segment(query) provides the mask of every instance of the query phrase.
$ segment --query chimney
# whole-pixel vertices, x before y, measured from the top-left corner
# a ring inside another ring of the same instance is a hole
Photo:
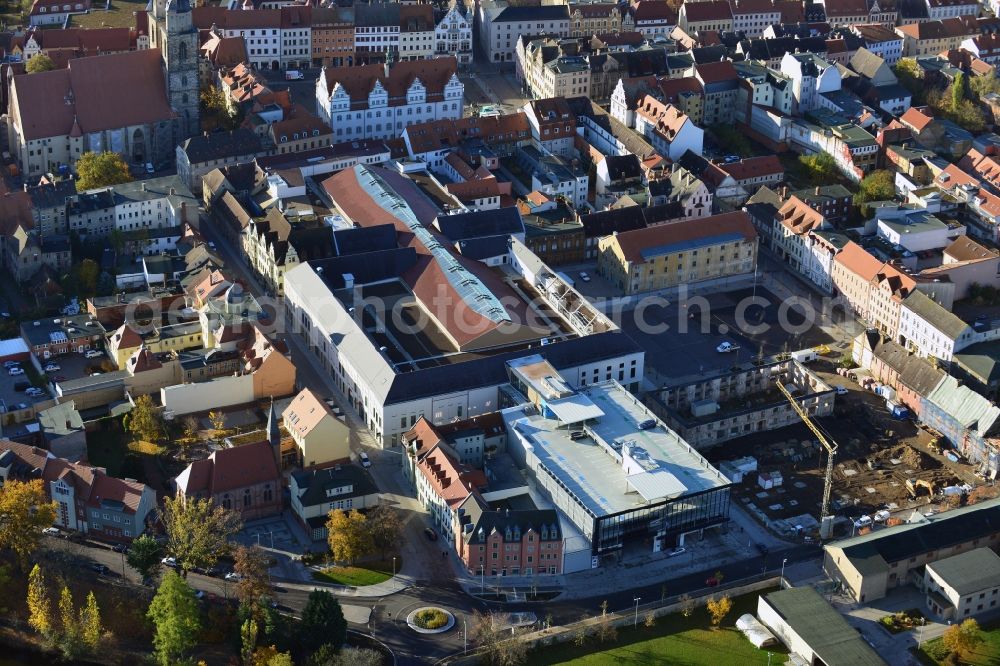
[[[781,199],[783,200],[788,198],[788,187],[787,185],[783,185],[780,192]]]
[[[815,191],[815,193],[817,196],[821,194],[821,186],[816,186]]]
[[[143,192],[147,191],[147,184],[144,180],[141,184],[141,189]]]
[[[176,195],[176,191],[174,187],[170,187],[169,190],[169,195],[174,196],[172,195]]]

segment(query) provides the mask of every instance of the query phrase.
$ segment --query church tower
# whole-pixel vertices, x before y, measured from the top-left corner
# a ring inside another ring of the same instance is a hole
[[[153,32],[154,46],[160,49],[163,64],[169,102],[178,116],[179,141],[200,133],[199,117],[198,32],[193,25],[190,0],[154,0],[152,4],[154,24]]]

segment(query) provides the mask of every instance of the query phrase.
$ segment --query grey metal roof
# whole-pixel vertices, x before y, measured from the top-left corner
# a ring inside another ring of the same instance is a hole
[[[993,432],[1000,416],[1000,409],[978,393],[967,387],[959,385],[958,380],[952,377],[947,377],[926,397],[930,402],[938,407],[965,427],[975,431],[980,435],[986,435]]]
[[[449,239],[453,241],[467,240],[473,238],[492,236],[503,234],[511,235],[524,233],[524,226],[518,209],[515,205],[492,210],[472,211],[447,215],[440,215],[436,218],[435,225]]]
[[[832,542],[825,547],[840,549],[862,573],[888,571],[888,563],[906,560],[912,557],[939,550],[982,537],[988,537],[1000,530],[1000,499],[992,499],[973,505],[954,509],[942,514],[927,517],[925,521],[888,527],[867,534]]]
[[[792,630],[811,648],[821,662],[829,666],[849,666],[882,665],[886,663],[861,637],[847,621],[812,587],[806,586],[772,592],[762,597],[762,601],[772,607]]]
[[[397,232],[394,224],[388,223],[380,225],[333,230],[333,238],[336,255],[341,256],[384,250],[391,250],[397,248]]]
[[[914,290],[903,302],[903,306],[908,309],[935,328],[953,340],[969,329],[968,324],[936,302],[919,290]]]
[[[1000,585],[1000,557],[991,549],[984,547],[949,557],[927,565],[928,569],[933,571],[960,595],[970,594]]]
[[[513,22],[555,20],[569,20],[568,5],[544,5],[542,6],[509,6],[504,8],[493,18],[493,22]]]
[[[527,349],[468,361],[463,363],[455,363],[397,375],[385,399],[386,404],[402,403],[427,397],[492,385],[498,386],[508,382],[506,361],[530,354]],[[570,368],[583,364],[633,353],[641,353],[642,349],[625,334],[620,331],[610,331],[548,344],[537,349],[536,353],[544,357],[558,370]]]
[[[378,493],[378,488],[369,473],[362,468],[355,465],[342,465],[324,469],[300,470],[292,474],[299,489],[302,493],[299,498],[302,505],[306,507],[326,504],[332,500],[326,494],[327,489],[339,488],[349,485],[353,486],[350,492],[337,495],[336,500],[363,496]]]

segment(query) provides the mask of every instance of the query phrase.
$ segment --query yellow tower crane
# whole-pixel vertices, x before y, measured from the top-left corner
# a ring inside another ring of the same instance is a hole
[[[823,519],[830,515],[830,505],[834,459],[837,452],[837,444],[824,435],[808,414],[786,388],[779,377],[775,380],[778,388],[804,423],[816,436],[827,451],[827,459],[821,508],[821,524]]]

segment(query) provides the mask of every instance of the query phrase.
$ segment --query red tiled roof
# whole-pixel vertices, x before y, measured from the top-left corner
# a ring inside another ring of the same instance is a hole
[[[823,215],[795,196],[791,196],[776,213],[776,218],[786,227],[796,234],[801,235],[822,227],[825,221]]]
[[[767,155],[756,157],[747,158],[738,162],[720,165],[721,169],[738,181],[746,180],[751,178],[779,174],[784,175],[784,168],[776,155]]]
[[[159,49],[147,49],[138,51],[73,59],[66,69],[15,76],[13,80],[12,114],[21,127],[24,138],[29,140],[70,135],[76,122],[82,132],[88,133],[165,121],[176,117],[167,99]]]
[[[703,82],[708,84],[735,80],[739,78],[737,73],[731,61],[720,61],[696,65],[695,69]]]
[[[911,107],[898,119],[905,125],[918,132],[923,131],[933,120],[933,116],[926,113],[918,107]]]
[[[732,20],[733,14],[729,3],[723,0],[708,0],[696,2],[684,2],[682,9],[685,14],[688,24],[693,23],[709,21],[717,21]]]
[[[336,85],[341,85],[350,97],[352,110],[367,108],[369,95],[378,81],[387,90],[389,106],[405,105],[407,92],[415,79],[419,78],[426,90],[428,104],[442,99],[445,86],[451,78],[457,74],[457,59],[450,56],[414,61],[405,61],[395,64],[390,70],[389,76],[385,76],[385,66],[378,64],[326,68],[324,72],[328,92],[332,95]]]
[[[849,241],[833,260],[850,272],[869,282],[875,278],[883,264],[854,241]]]
[[[182,495],[191,495],[203,492],[210,494],[231,491],[265,482],[280,483],[280,476],[270,444],[266,440],[253,443],[214,451],[206,460],[193,462],[177,478],[178,493]]]
[[[757,234],[751,222],[748,214],[742,211],[736,211],[699,219],[679,221],[674,223],[643,228],[616,234],[615,238],[626,260],[632,263],[645,263],[641,252],[647,248],[734,233],[740,234],[747,240],[756,238]]]

